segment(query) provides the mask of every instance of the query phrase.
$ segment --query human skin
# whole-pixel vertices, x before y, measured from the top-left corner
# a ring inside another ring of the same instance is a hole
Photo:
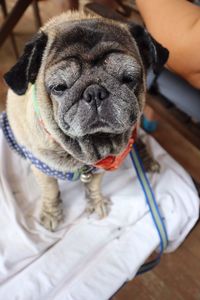
[[[152,35],[158,41],[169,50],[170,54],[167,64],[167,67],[187,80],[190,84],[199,89],[200,89],[200,7],[197,6],[185,0],[153,0],[149,1],[145,0],[136,0],[137,6],[142,16],[148,30]]]

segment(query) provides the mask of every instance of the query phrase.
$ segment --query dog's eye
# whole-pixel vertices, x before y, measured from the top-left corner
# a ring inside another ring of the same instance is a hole
[[[134,89],[134,90],[136,93],[139,85],[139,83],[138,78],[132,74],[125,72],[124,73],[122,77],[122,82],[127,85],[130,89]]]
[[[136,80],[134,76],[133,75],[128,73],[124,73],[122,78],[122,82],[126,84],[132,84],[134,86],[136,84]]]
[[[51,91],[54,95],[58,95],[59,96],[63,94],[67,88],[68,87],[64,84],[60,84],[55,86],[54,85],[51,89]]]

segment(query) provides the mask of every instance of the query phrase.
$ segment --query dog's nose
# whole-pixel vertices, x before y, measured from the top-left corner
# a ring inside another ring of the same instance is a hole
[[[106,99],[109,95],[109,92],[103,87],[97,84],[93,84],[89,86],[88,86],[83,93],[83,98],[86,102],[90,103],[92,102],[96,102],[96,105],[99,106],[101,105],[102,100]]]

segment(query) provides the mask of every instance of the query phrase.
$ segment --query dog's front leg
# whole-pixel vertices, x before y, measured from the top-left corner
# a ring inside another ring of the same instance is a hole
[[[94,174],[89,175],[89,180],[85,179],[83,175],[82,180],[84,182],[85,186],[86,194],[86,198],[88,203],[87,205],[86,212],[91,213],[96,212],[99,217],[103,218],[107,216],[110,210],[110,207],[111,203],[110,199],[102,195],[101,190],[101,184],[104,173],[104,172],[100,173]]]
[[[37,167],[32,166],[32,170],[39,185],[41,190],[41,195],[42,205],[40,217],[40,220],[43,226],[47,229],[51,231],[55,230],[59,223],[63,218],[62,209],[62,202],[59,196],[60,196],[58,184],[57,180],[53,178],[46,175],[36,168]]]

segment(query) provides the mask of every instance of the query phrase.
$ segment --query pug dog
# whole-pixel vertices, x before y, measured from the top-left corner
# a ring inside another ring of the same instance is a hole
[[[98,162],[108,157],[117,156],[124,151],[140,119],[145,102],[146,82],[146,71],[151,65],[156,73],[162,68],[168,58],[168,51],[153,39],[141,26],[130,23],[127,24],[79,12],[68,12],[54,18],[44,25],[30,42],[26,44],[23,54],[9,72],[5,74],[4,78],[9,87],[7,102],[7,115],[10,126],[18,145],[29,152],[28,158],[35,157],[31,160],[32,170],[41,189],[41,222],[46,229],[54,231],[59,223],[63,218],[62,206],[57,179],[53,177],[60,172],[76,172],[87,166],[93,166]],[[109,209],[109,200],[101,194],[100,185],[104,172],[91,174],[87,173],[82,177],[85,184],[89,212],[95,212],[101,217],[107,216]],[[54,173],[42,172],[41,163],[45,169],[53,169]]]

